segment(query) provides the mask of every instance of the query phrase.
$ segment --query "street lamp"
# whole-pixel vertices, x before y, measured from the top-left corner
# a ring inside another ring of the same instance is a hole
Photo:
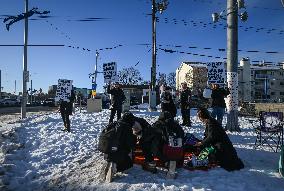
[[[221,11],[223,12],[217,13],[213,13],[212,15],[212,19],[214,23],[218,22],[220,18],[221,19],[226,20],[226,17],[230,14],[234,12],[239,10],[240,9],[245,9],[245,5],[244,0],[237,0],[237,1],[233,7],[232,8],[231,12],[227,12],[226,10]],[[245,11],[243,12],[239,14],[238,13],[239,18],[243,21],[247,21],[248,17],[248,13]],[[226,16],[223,16],[223,13],[226,12]]]
[[[149,110],[156,110],[156,69],[156,12],[158,11],[162,14],[165,9],[166,11],[168,4],[169,4],[167,0],[163,0],[162,2],[156,3],[156,1],[154,0],[152,0],[152,58],[151,77],[151,91],[149,97],[149,103],[150,107]]]

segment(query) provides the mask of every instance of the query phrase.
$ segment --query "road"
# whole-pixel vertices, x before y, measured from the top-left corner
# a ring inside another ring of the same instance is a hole
[[[20,114],[21,112],[21,107],[0,107],[0,115],[11,114]],[[50,111],[54,111],[58,109],[57,107],[40,106],[36,106],[34,107],[27,107],[27,112],[33,112]]]

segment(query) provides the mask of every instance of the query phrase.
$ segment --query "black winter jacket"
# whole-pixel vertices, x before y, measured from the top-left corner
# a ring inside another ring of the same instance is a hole
[[[126,98],[122,89],[120,88],[110,88],[110,84],[107,89],[107,93],[111,94],[112,95],[111,104],[112,108],[118,109],[117,108],[121,107]]]
[[[211,146],[212,145],[216,150],[216,159],[220,162],[220,166],[229,171],[236,170],[238,170],[244,167],[244,165],[240,159],[238,158],[237,153],[232,144],[228,136],[222,126],[214,119],[212,117],[206,125],[205,133],[204,134],[204,138],[202,142],[203,147]]]
[[[181,91],[180,96],[180,105],[181,109],[188,109],[190,105],[189,104],[191,103],[189,103],[191,96],[191,92],[189,88],[185,88],[187,89]]]
[[[226,106],[224,98],[228,96],[227,95],[231,94],[230,93],[228,89],[219,88],[217,89],[213,89],[212,92],[211,96],[212,100],[212,107],[219,107],[226,108]]]

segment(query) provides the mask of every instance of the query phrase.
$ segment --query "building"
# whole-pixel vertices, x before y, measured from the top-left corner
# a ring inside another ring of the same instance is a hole
[[[263,63],[251,65],[249,59],[242,59],[238,68],[239,82],[239,96],[240,100],[246,101],[265,102],[284,102],[284,72],[283,65],[280,63],[279,65],[275,65]],[[246,97],[249,97],[249,91],[251,99],[246,100]]]
[[[206,65],[200,62],[182,62],[181,66],[176,70],[176,86],[177,90],[180,90],[181,89],[181,85],[184,81],[185,82],[187,83],[189,88],[191,88],[193,96],[194,95],[199,95],[204,89],[207,85],[207,69]]]
[[[143,95],[144,96],[148,98],[149,96],[149,85],[121,85],[121,88],[124,90],[128,90],[130,93],[130,101],[132,102],[136,102],[137,100],[137,104],[143,103],[142,102]],[[145,99],[144,102],[146,101]]]
[[[259,64],[251,64],[249,58],[243,58],[240,62],[238,68],[238,95],[240,102],[284,102],[284,63],[280,63],[276,65],[269,64],[264,62]],[[192,89],[193,95],[198,95],[199,91],[203,91],[207,84],[207,66],[200,62],[182,62],[181,66],[176,70],[176,87],[178,91],[180,89],[183,82],[187,82],[188,86]],[[225,67],[226,69],[226,62]]]

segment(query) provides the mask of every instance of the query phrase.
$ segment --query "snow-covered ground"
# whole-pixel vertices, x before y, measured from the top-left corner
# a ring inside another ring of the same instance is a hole
[[[108,123],[109,110],[103,110],[102,112],[89,114],[85,112],[77,113],[71,117],[71,133],[62,132],[63,123],[59,113],[54,112],[33,114],[23,121],[19,120],[14,116],[0,116],[0,130],[1,134],[0,139],[1,148],[0,153],[0,190],[35,190],[39,191],[44,190],[153,190],[192,190],[207,191],[211,190],[222,191],[246,190],[251,191],[279,191],[284,190],[284,179],[278,174],[277,169],[279,157],[279,153],[274,153],[268,149],[254,150],[253,147],[255,139],[254,131],[246,118],[240,117],[239,121],[242,131],[241,133],[228,133],[234,145],[238,152],[239,157],[244,161],[245,168],[239,171],[228,172],[220,168],[215,168],[208,171],[191,171],[184,169],[178,169],[178,175],[177,179],[171,180],[165,179],[165,172],[161,171],[157,174],[152,174],[143,170],[137,165],[123,173],[118,174],[112,183],[103,183],[99,181],[98,176],[103,160],[102,154],[97,151],[98,136],[102,129]],[[201,123],[196,117],[196,111],[192,109],[192,115],[193,127],[184,129],[187,132],[194,133],[197,137],[202,138],[204,129]],[[132,110],[135,115],[144,118],[152,123],[158,118],[159,112],[148,113],[143,106],[136,110]],[[177,119],[181,120],[180,115]]]

